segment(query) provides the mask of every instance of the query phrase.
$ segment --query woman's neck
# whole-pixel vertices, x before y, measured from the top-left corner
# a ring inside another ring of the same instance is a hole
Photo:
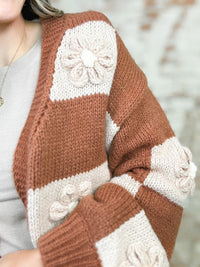
[[[16,51],[19,45],[22,40],[20,47],[15,57],[12,62],[13,62],[25,54],[34,44],[41,34],[41,27],[40,23],[36,22],[28,21],[24,20],[22,16],[21,15],[14,20],[8,23],[0,24],[0,41],[1,39],[0,46],[0,67],[8,65],[15,54]],[[22,39],[22,35],[23,37],[23,41]]]

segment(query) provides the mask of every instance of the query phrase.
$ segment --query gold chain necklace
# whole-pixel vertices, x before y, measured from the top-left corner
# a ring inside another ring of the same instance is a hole
[[[1,107],[4,103],[4,100],[2,96],[1,95],[2,90],[7,74],[11,64],[12,64],[13,61],[22,43],[24,37],[25,31],[25,26],[24,28],[23,35],[21,39],[20,44],[19,44],[17,49],[14,55],[9,63],[5,74],[4,75],[3,80],[1,84],[0,91],[0,105]]]

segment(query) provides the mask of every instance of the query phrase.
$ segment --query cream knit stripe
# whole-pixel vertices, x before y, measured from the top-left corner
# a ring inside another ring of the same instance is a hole
[[[107,267],[144,266],[148,266],[149,260],[150,258],[153,262],[153,257],[156,255],[160,255],[160,265],[150,265],[153,266],[165,267],[169,266],[169,264],[166,253],[162,245],[153,230],[145,214],[144,210],[143,210],[137,214],[124,223],[118,228],[110,234],[102,239],[95,243],[96,248],[97,246],[98,253],[102,261],[102,266]],[[132,245],[135,245],[136,251],[140,249],[139,244],[143,243],[145,249],[140,250],[139,256],[133,250],[132,253],[129,252]],[[149,248],[152,248],[157,246],[157,254],[149,254],[145,251]],[[141,265],[134,265],[133,262],[137,263]]]
[[[50,89],[50,94],[49,96],[52,101],[66,100],[98,93],[109,95],[117,61],[117,46],[115,30],[111,25],[103,21],[88,21],[71,29],[67,29],[58,48],[55,61],[55,70],[53,74],[53,83]],[[92,66],[95,60],[95,54],[102,65],[98,65],[95,70]],[[74,83],[73,84],[66,66],[72,70],[71,74],[74,79]],[[105,57],[111,54],[112,58],[106,62]],[[100,82],[99,78],[105,76],[106,78],[104,82]],[[107,71],[109,63],[111,67],[111,71]],[[79,72],[85,75],[79,77]],[[86,76],[92,79],[87,81]],[[97,71],[98,77],[94,76]],[[95,53],[96,49],[99,51]]]
[[[31,238],[34,247],[37,247],[37,243],[40,236],[62,223],[75,207],[82,196],[74,202],[72,198],[76,197],[76,192],[73,196],[73,184],[76,187],[83,185],[84,187],[84,182],[91,185],[91,193],[93,195],[96,189],[105,183],[110,180],[110,175],[108,167],[108,163],[106,160],[102,165],[98,166],[92,170],[69,177],[54,181],[48,184],[41,188],[37,188],[36,190],[30,189],[28,191],[28,202],[27,206],[28,216],[28,221]],[[54,218],[58,217],[58,220],[52,220],[50,217],[50,209],[53,204],[53,213],[52,217]],[[69,205],[65,204],[67,196],[69,194],[71,198],[69,202]],[[89,194],[90,192],[86,191],[87,188],[83,187],[83,191],[85,190],[85,195]],[[67,207],[69,206],[69,211],[66,215],[65,213]],[[65,188],[71,190],[71,191],[66,192]],[[64,199],[61,198],[64,192]],[[58,203],[56,202],[61,201]],[[61,205],[58,204],[61,203]]]
[[[119,175],[121,176],[116,176],[111,179],[110,182],[117,184],[121,186],[127,190],[129,192],[135,197],[135,196],[139,189],[142,184],[137,181],[132,177],[129,175],[125,173],[126,174]]]

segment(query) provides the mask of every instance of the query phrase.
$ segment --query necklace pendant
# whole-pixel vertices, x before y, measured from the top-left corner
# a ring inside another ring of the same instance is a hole
[[[0,105],[1,107],[4,103],[4,100],[1,96],[0,98]]]

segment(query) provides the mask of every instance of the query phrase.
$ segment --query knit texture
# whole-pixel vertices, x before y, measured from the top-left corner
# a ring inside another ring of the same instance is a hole
[[[92,267],[169,266],[182,216],[185,201],[194,191],[197,166],[193,163],[191,151],[180,143],[174,133],[164,112],[149,87],[146,76],[131,56],[115,28],[104,14],[96,11],[88,11],[83,13],[65,14],[61,17],[42,20],[42,49],[40,73],[35,94],[28,117],[23,129],[14,155],[13,172],[16,188],[26,208],[27,222],[33,244],[40,249],[44,266],[49,267],[61,266],[66,267]]]

